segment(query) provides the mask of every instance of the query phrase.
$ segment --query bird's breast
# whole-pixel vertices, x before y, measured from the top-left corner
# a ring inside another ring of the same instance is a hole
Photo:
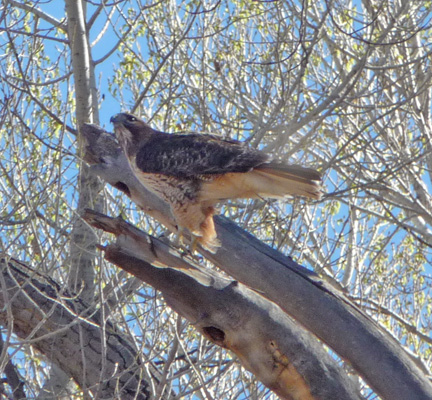
[[[132,163],[133,172],[143,186],[163,200],[171,204],[176,203],[193,202],[197,200],[201,185],[200,181],[192,179],[185,179],[174,176],[157,173],[152,173],[144,172],[138,168],[134,162]]]

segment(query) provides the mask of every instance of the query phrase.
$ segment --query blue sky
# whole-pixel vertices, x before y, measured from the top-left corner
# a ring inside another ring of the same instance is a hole
[[[341,243],[347,243],[347,238],[350,230],[349,219],[350,208],[348,203],[340,202],[340,209],[327,224],[323,223],[321,229],[322,233],[326,228],[330,239],[327,243],[329,247],[323,250],[332,256],[328,261],[335,270],[339,268],[345,256]],[[98,87],[104,98],[100,103],[100,124],[108,130],[112,129],[109,120],[112,115],[122,110],[120,99],[112,96],[108,89],[108,79],[118,67],[122,57],[115,51],[107,60],[97,66],[96,71]],[[97,60],[109,50],[117,40],[114,30],[109,26],[99,43],[95,45],[92,51],[93,59]],[[387,245],[388,252],[393,254],[392,249],[399,244],[407,233],[393,225],[381,226],[381,230],[383,237],[391,239]],[[45,4],[41,2],[38,6],[54,17],[62,19],[65,14],[63,1],[58,1]],[[62,44],[52,43],[46,47],[48,54],[52,55],[52,59],[56,59],[62,48]],[[91,32],[91,42],[95,39],[103,27],[102,22],[105,18],[98,18]],[[291,212],[291,204],[284,205],[279,203],[269,206],[282,209],[281,216],[289,219]],[[331,183],[332,178],[336,181],[336,171],[326,175],[326,186],[329,191],[334,190]],[[425,254],[429,258],[425,273],[430,278],[432,271],[430,250],[426,250]],[[123,94],[126,99],[126,103],[131,107],[133,98],[126,90]],[[367,270],[375,261],[372,256],[365,261]],[[88,2],[88,16],[96,8]],[[328,206],[329,200],[317,205],[318,209]],[[144,45],[141,49],[144,60],[148,49]],[[366,226],[370,227],[377,223],[371,219]],[[74,186],[70,186],[70,199],[74,194]],[[397,274],[402,273],[400,268],[388,273]],[[359,29],[361,26],[359,22],[354,24],[354,29]],[[407,282],[407,287],[412,286],[413,282],[412,278]],[[431,183],[426,179],[427,186],[431,190]],[[396,208],[392,211],[397,215],[400,211]],[[375,139],[379,138],[378,134],[371,133]],[[401,260],[401,265],[406,264],[407,260]],[[53,4],[59,4],[58,8],[53,7]],[[59,66],[66,70],[65,64]],[[345,272],[340,270],[339,277]],[[360,2],[353,2],[356,7]],[[41,21],[41,26],[48,25]],[[320,98],[318,92],[317,99],[317,104]],[[289,247],[283,250],[290,252]],[[335,114],[334,121],[339,117]],[[241,132],[247,136],[247,131]],[[361,246],[358,251],[363,252]],[[75,168],[72,173],[77,173]],[[72,175],[68,178],[74,179]],[[297,155],[303,153],[299,151]],[[305,265],[309,266],[305,260]],[[333,243],[335,247],[331,247]]]

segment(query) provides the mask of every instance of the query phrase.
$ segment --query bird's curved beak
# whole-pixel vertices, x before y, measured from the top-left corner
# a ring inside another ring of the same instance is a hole
[[[122,120],[122,114],[120,113],[118,114],[116,114],[110,118],[110,122],[114,124],[117,123],[121,122]]]

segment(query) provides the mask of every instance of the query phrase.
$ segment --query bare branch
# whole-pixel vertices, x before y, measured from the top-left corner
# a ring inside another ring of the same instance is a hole
[[[118,218],[112,219],[101,214],[88,210],[83,217],[92,225],[115,234],[118,240],[106,248],[105,258],[162,291],[168,304],[180,314],[185,317],[207,338],[216,344],[232,351],[239,357],[245,367],[255,374],[263,383],[284,399],[291,399],[299,396],[303,399],[321,398],[330,400],[338,396],[348,399],[359,399],[350,381],[337,366],[335,362],[320,346],[317,341],[289,319],[280,309],[256,292],[237,282],[222,277],[218,274],[202,268],[181,256],[168,246],[155,238],[150,237]]]
[[[216,254],[203,252],[207,258],[237,280],[252,288],[279,306],[288,314],[320,338],[343,358],[350,361],[353,366],[381,396],[396,399],[423,399],[432,396],[432,387],[422,373],[395,341],[382,330],[365,314],[340,293],[329,287],[316,276],[280,253],[268,247],[226,219],[216,218],[218,236],[223,244]],[[122,180],[114,175],[119,166],[112,168],[120,154],[113,152],[112,142],[105,150],[112,154],[109,165],[103,162],[103,168],[110,170],[110,182],[118,182]],[[103,145],[103,139],[97,143],[99,147],[87,147],[90,152],[100,150]],[[141,197],[139,204],[146,203],[146,197]],[[127,186],[129,193],[133,190],[131,186]],[[87,126],[85,130],[92,130],[92,126]],[[94,153],[93,159],[99,158]]]

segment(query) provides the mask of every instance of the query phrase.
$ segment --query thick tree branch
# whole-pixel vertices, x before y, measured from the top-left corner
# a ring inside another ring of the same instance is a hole
[[[148,384],[143,378],[135,348],[108,322],[101,321],[99,312],[87,307],[85,303],[78,298],[69,298],[51,279],[40,276],[35,271],[15,259],[3,257],[0,261],[0,282],[2,294],[0,298],[0,320],[2,325],[11,325],[13,332],[25,341],[29,341],[37,349],[44,354],[77,382],[83,390],[99,394],[100,398],[149,399]],[[101,337],[101,323],[105,324],[105,337]],[[106,365],[105,370],[101,372],[101,365]],[[103,342],[105,354],[101,351]],[[9,317],[8,310],[13,317]],[[82,365],[84,358],[86,365]]]
[[[277,304],[292,317],[320,338],[343,358],[351,363],[357,371],[381,397],[392,399],[432,399],[432,385],[396,341],[382,330],[369,318],[341,294],[326,286],[320,279],[280,253],[262,243],[226,219],[216,218],[216,224],[219,237],[223,244],[216,254],[202,253],[235,279],[247,285]],[[112,152],[115,142],[112,136],[107,134],[99,135],[100,129],[95,132],[95,126],[88,125],[83,128],[83,135],[88,136],[94,135],[93,140],[89,142],[89,152],[93,153],[92,160],[99,159],[100,165],[95,168],[95,172],[103,171],[108,182],[122,188],[125,193],[139,193],[138,199],[132,197],[142,208],[146,207],[147,199],[152,200],[141,187],[132,187],[137,183],[130,179],[127,184],[121,178],[131,173],[123,171],[119,176],[115,174],[124,167],[118,152]],[[152,203],[152,215],[163,212],[158,207],[162,201]],[[94,137],[99,137],[98,146],[93,148]],[[98,153],[104,147],[104,156],[99,158]],[[107,140],[107,146],[102,145]]]
[[[72,384],[71,379],[66,373],[55,364],[53,363],[51,366],[49,377],[45,382],[35,400],[49,400],[59,398],[63,398],[60,396],[67,394],[69,384]]]
[[[117,236],[117,241],[106,248],[105,258],[161,291],[169,305],[181,315],[188,319],[203,335],[216,344],[232,351],[236,354],[247,369],[254,373],[257,378],[283,399],[359,399],[348,376],[340,369],[335,361],[310,334],[291,320],[280,308],[243,284],[224,278],[218,274],[200,267],[191,260],[187,260],[176,251],[157,239],[149,236],[119,218],[113,219],[87,209],[83,217],[92,225],[113,233]]]

